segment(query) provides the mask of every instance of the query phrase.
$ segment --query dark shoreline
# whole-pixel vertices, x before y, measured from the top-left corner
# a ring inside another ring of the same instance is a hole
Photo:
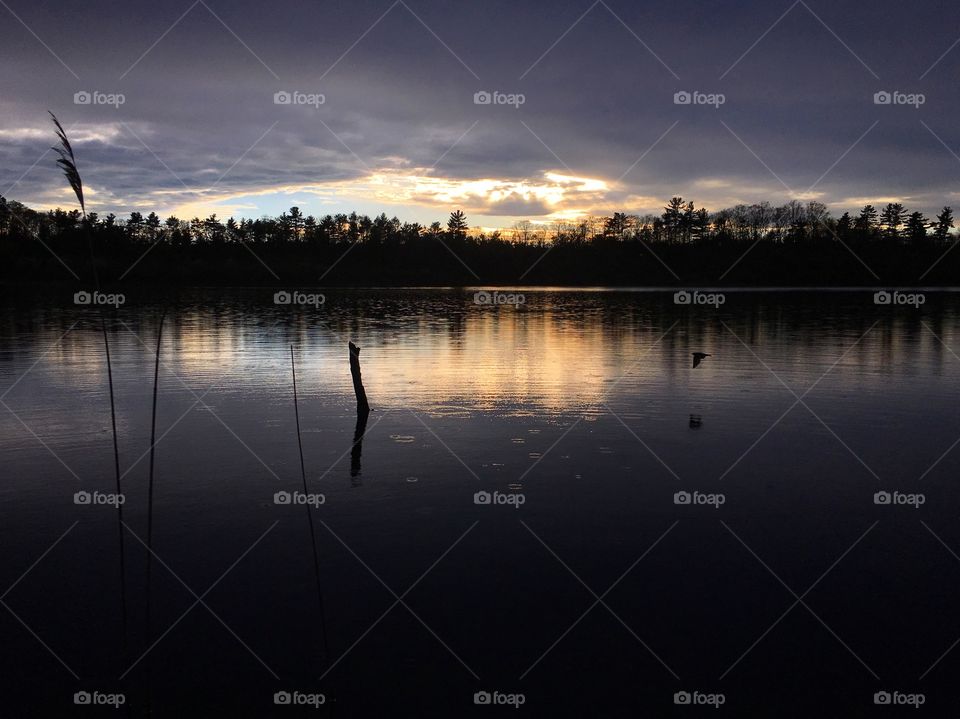
[[[628,241],[597,245],[499,245],[441,243],[428,240],[413,246],[356,245],[238,245],[170,247],[165,245],[96,243],[97,270],[104,287],[160,286],[349,287],[473,287],[478,286],[723,288],[803,287],[960,287],[960,254],[950,245],[930,243],[920,247],[898,244],[869,243],[842,245],[836,242],[793,245],[730,242],[693,245],[651,245]],[[9,241],[0,242],[0,284],[44,284],[89,285],[93,274],[88,254],[77,243]]]

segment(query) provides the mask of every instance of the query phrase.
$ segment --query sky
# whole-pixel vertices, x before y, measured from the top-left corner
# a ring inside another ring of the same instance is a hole
[[[36,208],[76,206],[49,149],[55,138],[46,110],[55,111],[73,142],[91,210],[125,216],[134,210],[184,218],[275,215],[294,205],[315,216],[354,211],[429,224],[463,208],[472,227],[510,227],[520,220],[549,224],[593,214],[656,213],[675,194],[711,209],[762,201],[819,200],[835,214],[897,200],[932,217],[943,205],[960,205],[960,107],[956,81],[960,67],[960,5],[947,1],[841,0],[539,0],[332,0],[309,2],[88,0],[83,3],[0,0],[0,118],[0,195]]]

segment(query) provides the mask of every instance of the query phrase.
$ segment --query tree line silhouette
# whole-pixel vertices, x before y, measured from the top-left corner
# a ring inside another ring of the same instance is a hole
[[[822,202],[793,200],[777,207],[765,202],[711,211],[674,196],[659,215],[615,214],[539,225],[523,220],[507,230],[486,231],[470,227],[463,211],[454,210],[445,224],[422,225],[393,217],[338,213],[315,218],[294,207],[278,216],[222,221],[215,217],[185,219],[133,212],[127,218],[61,210],[37,211],[0,196],[0,278],[8,282],[70,282],[72,273],[93,272],[85,248],[92,241],[98,271],[105,280],[181,284],[403,284],[448,285],[499,283],[598,285],[692,284],[793,285],[960,284],[960,261],[950,252],[956,239],[952,209],[946,206],[932,220],[895,202],[834,218]]]

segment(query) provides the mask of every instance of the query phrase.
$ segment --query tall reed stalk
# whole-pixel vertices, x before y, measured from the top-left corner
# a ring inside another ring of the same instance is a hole
[[[75,193],[81,208],[95,290],[99,292],[101,287],[93,247],[92,237],[85,208],[82,179],[78,170],[74,153],[65,131],[54,114],[49,112],[55,127],[59,145],[52,148],[59,156],[57,162]],[[110,346],[105,314],[101,305],[100,314],[100,322],[106,359],[111,416],[115,478],[115,489],[118,496],[122,493],[115,400]],[[122,649],[124,662],[128,662],[129,656],[124,537],[123,503],[119,503],[117,509],[117,520],[120,572],[120,592],[122,639]],[[131,710],[130,704],[126,703],[128,716]]]
[[[318,604],[322,634],[323,654],[321,664],[325,663],[329,657],[327,642],[327,633],[318,554],[316,543],[314,526],[310,503],[305,503],[312,549]],[[308,492],[299,416],[296,374],[293,345],[290,348],[291,366],[293,381],[293,391],[296,425],[303,491],[306,496]]]

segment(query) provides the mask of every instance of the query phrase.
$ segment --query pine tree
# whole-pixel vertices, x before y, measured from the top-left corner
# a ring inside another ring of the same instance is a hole
[[[888,203],[881,214],[880,219],[880,224],[885,234],[890,238],[894,238],[898,236],[901,225],[903,225],[906,211],[901,203]]]
[[[948,206],[943,208],[942,212],[936,217],[937,221],[934,231],[934,238],[941,243],[946,241],[949,235],[949,231],[954,225],[953,216],[951,207]]]
[[[868,236],[872,234],[877,222],[878,214],[877,210],[869,203],[861,211],[854,223],[854,228],[859,232]]]
[[[909,216],[906,223],[905,232],[905,237],[912,242],[921,242],[927,238],[927,233],[928,221],[921,212],[912,212]]]
[[[852,221],[849,212],[845,212],[838,221],[837,224],[837,234],[842,240],[849,236],[852,225]]]
[[[468,226],[466,217],[464,212],[458,209],[450,214],[447,224],[447,228],[451,235],[458,238],[462,238],[465,236]]]

